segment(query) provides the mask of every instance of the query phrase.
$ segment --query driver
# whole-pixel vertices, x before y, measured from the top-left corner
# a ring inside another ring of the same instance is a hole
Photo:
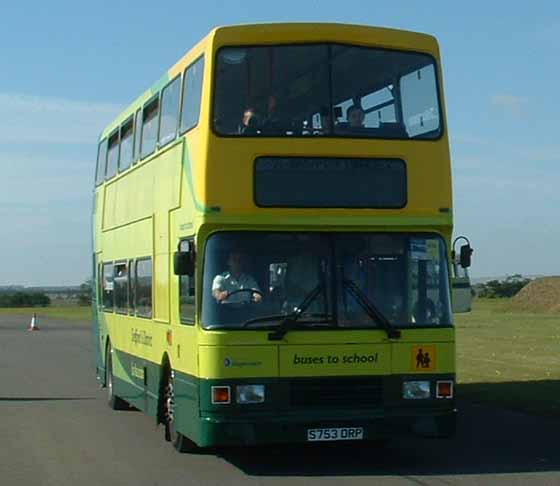
[[[255,279],[251,276],[243,272],[244,263],[242,254],[238,251],[232,251],[229,255],[227,263],[230,270],[216,276],[213,281],[212,288],[212,294],[218,303],[225,303],[260,302],[262,299],[261,291]],[[248,290],[238,292],[245,289]],[[254,289],[254,292],[249,291]]]

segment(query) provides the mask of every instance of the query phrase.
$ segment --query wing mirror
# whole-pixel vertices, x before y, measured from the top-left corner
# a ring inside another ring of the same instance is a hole
[[[473,251],[469,243],[460,247],[460,257],[459,261],[461,266],[464,268],[469,268],[471,265],[471,258]]]
[[[454,264],[458,263],[461,267],[465,269],[470,267],[472,258],[473,250],[468,239],[464,236],[460,236],[455,239],[453,243],[452,255],[452,261]],[[459,258],[457,259],[455,248],[456,242],[461,239],[466,240],[466,244],[461,246],[459,253]]]

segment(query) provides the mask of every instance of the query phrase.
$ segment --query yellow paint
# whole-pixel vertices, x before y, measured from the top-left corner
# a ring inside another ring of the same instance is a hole
[[[366,374],[455,373],[455,333],[453,329],[404,329],[401,339],[390,341],[382,330],[289,332],[279,343],[268,341],[268,331],[204,331],[198,320],[194,326],[180,324],[178,278],[173,273],[172,259],[180,238],[194,235],[200,256],[206,239],[212,232],[225,229],[248,230],[399,231],[438,232],[449,243],[452,230],[451,170],[447,134],[435,141],[319,139],[253,140],[217,138],[210,129],[215,52],[225,45],[320,42],[325,41],[428,52],[439,62],[438,44],[432,36],[388,29],[334,24],[275,24],[216,28],[165,73],[171,80],[201,55],[205,56],[200,122],[196,128],[96,189],[94,223],[95,238],[94,247],[100,262],[148,256],[154,259],[153,303],[155,320],[104,313],[113,347],[159,365],[166,354],[175,370],[205,378],[234,378],[292,376],[336,376]],[[253,199],[253,161],[258,155],[280,155],[366,157],[398,157],[407,161],[408,205],[398,210],[352,209],[317,209],[309,210],[256,208]],[[137,110],[154,92],[147,90],[109,125],[100,136],[105,136]],[[414,350],[420,348],[434,354],[429,369],[416,370],[412,358]],[[370,361],[348,362],[355,356],[376,356]],[[166,340],[170,328],[173,332],[173,347]],[[195,279],[201,283],[202,273],[199,265]],[[444,114],[445,110],[443,91],[439,91]],[[312,362],[298,362],[296,358],[310,358]],[[208,212],[210,207],[219,207],[220,211]],[[439,208],[450,208],[449,212],[441,213]]]
[[[276,346],[245,346],[225,347],[215,346],[211,347],[203,346],[199,346],[200,374],[200,378],[238,378],[261,377],[271,377],[278,376],[278,355]]]
[[[312,376],[341,376],[390,374],[391,370],[391,345],[363,345],[357,344],[353,345],[337,344],[335,345],[325,345],[281,346],[280,351],[280,376],[287,377],[293,376],[297,377]]]

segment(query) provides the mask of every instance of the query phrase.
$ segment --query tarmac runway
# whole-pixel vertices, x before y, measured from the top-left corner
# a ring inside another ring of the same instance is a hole
[[[93,341],[89,323],[52,320],[41,321],[41,332],[26,332],[29,317],[0,316],[0,486],[131,485],[283,485],[347,484],[357,485],[560,485],[560,421],[541,418],[461,402],[458,435],[450,440],[396,439],[384,447],[355,443],[334,443],[319,445],[221,449],[198,455],[178,454],[164,440],[163,427],[156,428],[154,420],[136,411],[112,412],[105,403],[105,390],[100,390],[95,380],[92,351]]]

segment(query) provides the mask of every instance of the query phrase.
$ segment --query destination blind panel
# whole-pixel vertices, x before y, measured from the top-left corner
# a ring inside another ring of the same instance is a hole
[[[401,208],[405,206],[407,198],[406,181],[406,163],[399,159],[332,158],[260,157],[255,160],[255,201],[258,206],[265,207],[334,208]]]

